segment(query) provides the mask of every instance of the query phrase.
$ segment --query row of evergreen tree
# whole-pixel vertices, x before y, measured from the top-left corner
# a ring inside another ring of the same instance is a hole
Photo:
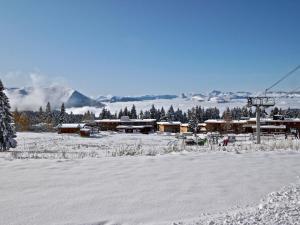
[[[250,108],[245,107],[239,108],[241,107],[227,108],[220,117],[220,111],[217,107],[211,108],[204,108],[200,106],[196,106],[184,112],[180,109],[174,110],[172,105],[166,110],[163,108],[156,108],[153,104],[149,110],[141,110],[138,114],[134,104],[129,110],[126,106],[118,112],[112,113],[104,107],[98,116],[93,113],[88,111],[82,115],[76,115],[72,113],[66,113],[64,104],[61,105],[61,110],[52,110],[49,101],[44,110],[41,106],[38,111],[26,111],[20,112],[16,109],[13,113],[16,129],[22,131],[33,129],[32,125],[41,124],[48,124],[47,129],[50,129],[62,123],[79,123],[83,121],[91,121],[97,119],[119,119],[123,116],[127,116],[132,119],[155,119],[158,121],[179,121],[183,123],[187,123],[194,124],[203,122],[209,119],[215,119],[238,120],[242,118],[248,118],[255,117],[255,112]],[[300,117],[300,110],[290,109],[285,110],[275,107],[271,112],[270,116],[280,114],[290,118]],[[265,114],[261,115],[265,117]]]
[[[145,111],[141,110],[138,115],[135,106],[134,104],[130,110],[126,107],[122,109],[117,113],[113,114],[107,109],[103,108],[98,118],[101,119],[111,119],[120,118],[123,116],[129,116],[132,120],[137,118],[142,119],[155,119],[158,121],[179,121],[185,123],[189,121],[193,117],[194,113],[199,122],[203,122],[208,119],[217,119],[224,118],[225,114],[230,114],[230,118],[235,119],[240,119],[243,117],[254,117],[256,112],[253,112],[251,108],[249,109],[246,107],[238,108],[240,107],[235,107],[231,109],[227,108],[223,113],[220,118],[220,111],[217,107],[209,108],[205,108],[200,106],[196,106],[184,112],[180,109],[174,110],[172,104],[166,111],[163,106],[162,108],[155,108],[154,104],[150,109]]]

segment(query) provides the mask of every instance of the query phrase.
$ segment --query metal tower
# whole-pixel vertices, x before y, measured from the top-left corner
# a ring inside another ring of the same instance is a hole
[[[275,99],[270,97],[248,97],[248,102],[247,106],[250,107],[256,107],[256,124],[257,140],[257,144],[259,144],[261,143],[260,126],[260,121],[261,107],[270,107],[275,105]]]

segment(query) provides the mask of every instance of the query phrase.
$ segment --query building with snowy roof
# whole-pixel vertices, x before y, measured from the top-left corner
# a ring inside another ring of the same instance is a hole
[[[211,119],[205,121],[206,127],[205,127],[207,132],[211,132],[230,133],[244,133],[245,131],[244,125],[247,124],[247,120],[231,120],[227,121],[222,119]]]
[[[122,118],[120,119],[110,119],[94,120],[93,125],[98,127],[100,130],[107,131],[119,131],[129,133],[138,132],[143,133],[147,133],[154,132],[156,128],[156,119],[131,119],[127,116],[120,117]]]
[[[158,128],[159,131],[161,132],[174,133],[178,133],[180,132],[180,128],[181,122],[179,121],[171,121],[167,122],[167,121],[165,122],[157,122]]]
[[[61,124],[57,126],[58,133],[79,133],[80,131],[80,129],[84,128],[85,124],[81,123],[64,123],[66,124]]]

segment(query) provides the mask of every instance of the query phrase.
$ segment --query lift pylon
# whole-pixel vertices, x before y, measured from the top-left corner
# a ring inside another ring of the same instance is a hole
[[[275,98],[269,97],[248,97],[248,102],[247,106],[250,107],[256,107],[256,126],[257,140],[257,144],[259,144],[261,143],[260,126],[260,119],[261,107],[270,107],[275,105]]]

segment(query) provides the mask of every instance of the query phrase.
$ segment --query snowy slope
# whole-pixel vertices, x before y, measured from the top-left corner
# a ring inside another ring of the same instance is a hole
[[[153,157],[125,157],[77,160],[15,160],[11,161],[0,159],[0,165],[1,199],[0,224],[18,225],[29,224],[34,225],[47,224],[67,225],[122,224],[127,225],[150,224],[154,225],[171,224],[176,221],[184,221],[194,218],[198,218],[205,213],[229,212],[234,208],[243,208],[249,206],[256,206],[261,198],[271,192],[278,190],[283,186],[295,181],[300,169],[300,153],[279,153],[273,152],[265,153],[261,152],[248,154],[213,153],[168,155]]]

